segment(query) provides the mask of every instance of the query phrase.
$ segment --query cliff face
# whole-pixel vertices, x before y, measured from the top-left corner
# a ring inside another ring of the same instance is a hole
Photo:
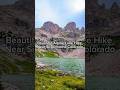
[[[34,7],[31,5],[34,5],[32,2],[35,0],[27,0],[30,2],[28,3],[26,0],[21,0],[20,0],[15,3],[16,4],[4,6],[0,6],[0,30],[3,31],[13,31],[13,33],[18,32],[20,32],[24,34],[31,31],[32,30],[34,30],[34,23],[33,25],[34,21],[34,13],[31,13],[31,11],[34,12],[34,10],[32,10],[29,6]],[[28,4],[29,9],[28,11],[28,9],[24,9],[25,6],[26,8]],[[27,2],[25,3],[24,3],[25,1]],[[30,1],[31,1],[32,1],[31,3]]]
[[[82,41],[85,35],[85,30],[83,26],[81,29],[77,28],[75,23],[73,22],[68,23],[64,28],[59,27],[58,25],[53,23],[54,22],[45,22],[41,28],[37,28],[35,32],[36,38],[45,38],[43,39],[48,38],[49,38],[49,39],[53,37],[55,38],[59,37],[57,38],[61,38],[69,40],[79,40],[80,39],[81,40],[82,38]]]
[[[0,53],[0,60],[1,65],[0,66],[1,70],[0,73],[5,74],[12,74],[33,73],[34,65],[34,58],[33,60],[34,55],[33,51],[28,52],[27,48],[30,47],[33,49],[33,42],[27,43],[23,43],[22,40],[25,41],[34,38],[34,13],[31,12],[34,12],[30,7],[29,10],[26,8],[23,7],[26,6],[27,3],[22,2],[27,0],[20,0],[14,4],[10,5],[8,5],[0,6]],[[33,5],[33,3],[29,3],[29,5],[27,7]],[[6,38],[10,38],[8,44],[8,39]],[[26,63],[26,65],[23,65],[23,63]],[[26,69],[27,68],[29,69]]]
[[[28,3],[23,3],[23,2],[24,1],[20,0],[14,4],[10,5],[2,6],[0,6],[0,37],[1,35],[0,40],[2,40],[2,42],[0,46],[0,50],[2,47],[7,52],[9,51],[7,51],[5,46],[6,46],[5,38],[7,37],[18,38],[25,38],[23,37],[30,38],[34,38],[34,13],[31,12],[34,12],[30,7],[29,10],[24,8],[25,7],[21,7],[23,6],[21,5],[26,6],[26,4],[28,4]],[[19,46],[17,46],[13,44],[13,45],[10,46],[12,47],[14,46],[19,47],[23,47],[24,49],[26,48],[25,44],[24,46],[16,44]],[[28,57],[30,53],[27,53],[25,50],[25,55],[24,56]],[[29,2],[29,6],[32,5],[34,4],[32,3],[30,3]],[[15,52],[15,54],[17,54],[20,52]],[[24,53],[21,53],[22,56]],[[11,54],[13,53],[11,52],[10,52]]]
[[[69,42],[82,41],[85,39],[85,29],[82,27],[81,29],[77,28],[75,23],[74,22],[70,22],[63,28],[59,27],[58,25],[53,23],[54,22],[45,22],[41,28],[37,28],[35,32],[35,35],[36,41],[39,40],[43,42],[43,43],[48,42],[47,45],[52,45],[51,40],[60,41],[60,42],[65,41]],[[73,57],[71,58],[75,57],[84,58],[85,51],[83,47],[81,45],[81,49],[75,48],[77,49],[68,49],[68,51],[65,47],[65,49],[59,48],[53,48],[55,49],[51,48],[52,49],[48,48],[40,48],[36,43],[36,50],[38,50],[40,52],[48,52],[50,51],[55,52],[61,57]]]
[[[67,31],[75,31],[77,29],[76,26],[75,22],[69,22],[65,27],[64,29]]]
[[[43,29],[47,32],[49,32],[53,34],[55,34],[59,32],[60,28],[58,25],[51,22],[47,22],[43,24],[42,29]]]
[[[120,46],[119,42],[120,30],[120,16],[119,18],[120,12],[120,5],[116,3],[112,3],[114,4],[109,8],[106,8],[105,5],[100,5],[96,2],[96,3],[92,1],[92,3],[90,0],[86,0],[87,2],[89,1],[90,3],[86,3],[86,13],[87,11],[86,18],[87,21],[86,26],[86,38],[94,38],[98,37],[103,38],[101,37],[107,38],[112,39],[112,43],[110,47],[115,48],[115,51],[111,53],[111,52],[104,53],[102,52],[92,52],[94,53],[89,52],[87,53],[86,51],[86,61],[88,58],[88,61],[86,63],[86,71],[88,76],[94,75],[101,76],[111,76],[113,77],[119,75],[120,72],[119,71],[117,68],[120,64],[119,62],[120,56],[118,53],[119,53],[119,46]],[[91,43],[87,46],[86,44],[86,48],[95,47],[98,45],[99,46],[101,46],[101,48],[105,49],[106,46],[109,47],[108,43],[105,47],[103,44],[96,43],[98,44]],[[98,0],[93,0],[96,1],[97,1]]]
[[[102,5],[98,4],[97,0],[94,0],[94,3],[92,0],[92,2],[88,0],[85,2],[87,2],[86,9],[87,14],[86,15],[86,22],[87,20],[86,27],[87,32],[86,30],[86,32],[92,33],[92,31],[95,31],[100,34],[107,33],[106,35],[109,34],[107,35],[111,35],[115,32],[118,32],[119,34],[120,30],[117,29],[120,28],[120,25],[117,23],[120,23],[119,18],[120,20],[119,13],[120,15],[120,11],[119,8],[120,10],[120,5],[115,2],[112,4],[110,8],[105,7],[105,4]],[[91,30],[88,30],[89,29]]]
[[[37,31],[41,30],[48,33],[56,35],[54,34],[61,34],[61,32],[65,33],[66,32],[71,33],[71,37],[73,35],[74,36],[76,36],[72,34],[78,34],[76,33],[80,34],[78,35],[85,34],[85,30],[83,26],[81,29],[77,28],[75,22],[70,22],[63,28],[62,29],[59,25],[55,24],[54,23],[49,21],[50,22],[45,22],[41,28],[37,29]]]

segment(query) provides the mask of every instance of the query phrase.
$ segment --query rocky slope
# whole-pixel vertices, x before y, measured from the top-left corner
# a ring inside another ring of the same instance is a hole
[[[0,40],[2,41],[0,45],[0,48],[4,48],[5,51],[6,47],[3,46],[6,46],[6,42],[5,41],[6,37],[16,38],[20,37],[18,38],[31,38],[33,37],[34,39],[34,23],[33,25],[34,21],[34,10],[31,9],[35,8],[32,6],[34,4],[30,2],[32,0],[28,0],[29,3],[30,1],[29,6],[27,2],[25,3],[24,4],[23,0],[18,0],[15,4],[11,5],[4,6],[0,6]],[[26,6],[27,3],[27,7],[31,6],[32,7],[34,8],[30,8],[29,7],[29,11],[28,8],[25,8],[22,6]],[[25,46],[24,46],[25,48],[27,47]]]
[[[59,27],[58,25],[53,23],[54,22],[45,22],[41,28],[37,28],[35,32],[35,35],[36,41],[42,41],[42,43],[49,42],[46,44],[50,46],[51,45],[50,41],[51,43],[51,40],[56,41],[63,42],[61,41],[68,42],[74,42],[83,41],[84,39],[85,33],[85,29],[82,27],[81,29],[77,28],[75,23],[74,22],[70,22],[63,28]],[[60,57],[71,57],[84,58],[85,55],[84,54],[85,52],[83,47],[81,46],[80,50],[79,48],[70,49],[62,48],[57,49],[59,48],[43,48],[44,50],[45,52],[45,50],[57,52],[55,53],[59,54]],[[39,44],[36,44],[36,48],[38,48],[38,49],[42,47],[39,47]]]

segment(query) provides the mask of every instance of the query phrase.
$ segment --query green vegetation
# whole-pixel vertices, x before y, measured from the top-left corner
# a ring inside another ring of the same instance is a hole
[[[38,51],[40,50],[35,50],[35,57],[43,57],[43,56],[42,52]]]
[[[33,62],[29,60],[28,61],[24,60],[26,61],[16,61],[16,63],[14,64],[18,65],[22,68],[22,72],[25,73],[32,73],[33,72],[34,74],[34,70],[35,66],[34,68],[35,65],[33,60]]]
[[[40,58],[45,57],[55,58],[59,57],[58,53],[57,53],[53,51],[44,51],[36,50],[35,52],[35,56]]]
[[[34,62],[31,61],[26,59],[25,60],[22,58],[16,58],[11,55],[8,55],[10,54],[1,50],[0,51],[0,74],[9,74],[24,73],[32,73],[34,69]]]
[[[115,48],[118,49],[119,49],[120,45],[120,36],[115,36],[117,37],[112,37],[112,40]]]
[[[85,90],[85,80],[79,77],[74,76],[70,75],[61,75],[62,72],[53,70],[41,70],[41,71],[37,69],[36,71],[35,80],[36,80],[35,83],[35,90]]]

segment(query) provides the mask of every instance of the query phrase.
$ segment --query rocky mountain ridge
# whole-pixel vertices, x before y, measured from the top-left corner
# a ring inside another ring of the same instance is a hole
[[[85,28],[84,30],[84,27],[83,27],[80,29],[76,27],[76,23],[74,22],[70,22],[63,28],[58,25],[53,23],[53,22],[48,21],[47,23],[46,21],[40,29],[42,29],[46,31],[52,33],[50,34],[55,34],[61,31],[65,31],[66,33],[66,31],[71,32],[69,31],[74,32],[75,31],[76,33],[76,31],[80,32],[80,31],[84,32]]]
[[[85,33],[85,30],[83,26],[81,29],[77,28],[75,22],[70,22],[63,28],[62,29],[59,25],[55,24],[54,23],[49,21],[50,22],[45,22],[41,28],[36,28],[36,35],[35,33],[36,37],[43,37],[41,36],[45,37],[49,36],[50,37],[54,35],[56,37],[60,37],[71,38],[76,39],[74,38],[84,37]]]
[[[2,41],[0,45],[0,49],[4,49],[4,51],[9,52],[8,50],[11,50],[9,49],[11,47],[16,49],[15,52],[12,52],[10,51],[10,53],[14,54],[21,56],[23,56],[29,58],[29,56],[32,56],[31,53],[26,52],[25,48],[29,46],[30,45],[27,45],[23,47],[23,46],[18,44],[16,45],[6,45],[6,41],[5,41],[7,37],[11,37],[12,39],[21,38],[21,40],[24,39],[34,38],[34,12],[33,14],[34,10],[33,4],[34,5],[32,2],[29,3],[29,5],[26,1],[26,3],[24,3],[24,0],[18,0],[17,2],[11,5],[6,5],[0,6],[0,40]],[[22,50],[22,53],[17,51],[18,47],[23,48],[24,48],[24,54]],[[29,9],[22,7],[24,6],[29,8]],[[32,8],[31,8],[29,6],[33,7],[33,10]],[[33,0],[28,0],[28,1],[32,1]],[[28,6],[26,5],[28,4]]]
[[[60,43],[63,42],[67,42],[71,43],[76,42],[84,41],[85,37],[85,30],[83,26],[81,29],[77,28],[75,22],[70,22],[63,28],[59,27],[58,25],[53,23],[54,22],[45,22],[41,28],[37,28],[35,32],[36,45],[34,46],[36,46],[36,50],[42,55],[44,54],[42,53],[53,52],[51,55],[54,53],[56,53],[58,56],[63,57],[70,57],[74,58],[75,57],[84,58],[85,51],[83,46],[81,46],[81,48],[68,49],[64,48],[43,48],[39,47],[42,45],[39,46],[37,42],[39,41],[43,43],[40,44],[46,44],[47,41],[47,45],[50,46],[51,46],[51,41],[55,41],[53,40],[60,42]],[[47,56],[49,55],[44,55]]]

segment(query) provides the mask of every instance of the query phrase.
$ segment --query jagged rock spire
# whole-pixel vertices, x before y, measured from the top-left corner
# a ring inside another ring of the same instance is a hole
[[[74,31],[76,28],[76,23],[74,22],[70,22],[65,26],[65,30],[69,31],[67,30],[71,31]]]
[[[114,10],[112,11],[117,10],[119,9],[119,6],[115,1],[112,5],[111,10]]]

